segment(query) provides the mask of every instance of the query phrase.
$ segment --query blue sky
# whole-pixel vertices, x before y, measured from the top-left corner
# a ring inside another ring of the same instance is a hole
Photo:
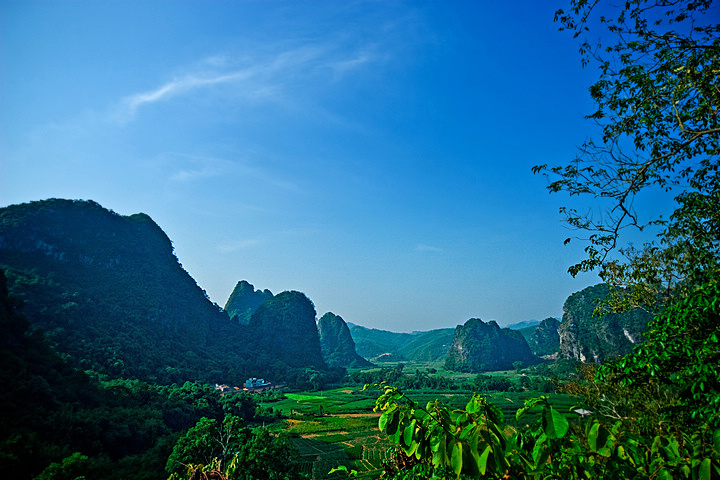
[[[581,243],[562,244],[571,235],[557,211],[569,198],[547,194],[545,178],[531,174],[533,164],[566,164],[595,126],[583,116],[593,110],[587,91],[597,70],[581,68],[575,41],[553,23],[553,12],[564,5],[546,1],[368,2],[161,2],[7,1],[0,3],[0,157],[0,205],[55,197],[93,200],[123,215],[145,211],[167,232],[184,267],[219,305],[223,305],[237,281],[245,279],[261,289],[303,291],[313,300],[320,315],[330,310],[352,323],[398,331],[453,327],[474,316],[503,324],[560,315],[567,296],[599,280],[591,274],[572,279],[565,271],[582,253]]]

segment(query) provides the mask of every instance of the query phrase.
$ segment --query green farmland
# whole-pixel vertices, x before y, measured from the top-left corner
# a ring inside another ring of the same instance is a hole
[[[383,470],[383,462],[390,459],[392,445],[378,430],[377,423],[379,415],[373,409],[379,390],[364,391],[357,384],[318,392],[302,392],[286,393],[285,398],[271,405],[287,419],[275,424],[275,428],[285,428],[291,435],[300,455],[301,471],[314,479],[335,478],[327,474],[331,468],[344,465],[359,472],[359,478],[378,478]],[[438,391],[424,390],[406,391],[408,397],[422,405],[437,398],[452,408],[463,408],[472,395],[472,392],[457,390]],[[515,424],[515,411],[522,406],[525,399],[540,395],[537,391],[491,393],[486,396],[502,409],[509,424]],[[566,412],[569,418],[576,416],[569,411],[575,404],[573,399],[565,395],[551,395],[551,399],[559,411]],[[523,422],[533,421],[529,415]]]

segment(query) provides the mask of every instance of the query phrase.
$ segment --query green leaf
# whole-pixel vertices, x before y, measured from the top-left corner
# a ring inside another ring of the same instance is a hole
[[[482,399],[476,395],[474,395],[467,404],[465,410],[469,413],[476,413],[480,411],[482,407]]]
[[[456,475],[459,477],[460,473],[462,470],[463,460],[462,456],[463,452],[463,444],[460,442],[455,442],[452,449],[451,460],[451,466]]]
[[[412,443],[415,430],[416,422],[414,418],[405,428],[403,434],[403,440],[405,445],[409,447]]]
[[[657,473],[656,478],[659,480],[673,480],[673,477],[671,473],[665,468],[661,468]]]
[[[602,456],[609,457],[611,453],[608,443],[612,442],[612,437],[609,431],[597,421],[592,426],[588,434],[588,442],[591,450],[601,454]]]
[[[711,458],[706,458],[701,462],[698,474],[698,480],[711,480]]]
[[[443,434],[443,437],[437,445],[437,449],[433,449],[433,455],[432,460],[433,466],[437,468],[446,464],[446,443]]]
[[[551,439],[558,439],[564,437],[569,428],[569,424],[565,417],[550,406],[548,405],[543,409],[542,424],[544,433]]]
[[[396,409],[392,411],[390,418],[387,422],[386,429],[385,431],[387,435],[391,435],[395,434],[398,430],[400,419],[400,412]]]
[[[478,465],[481,475],[485,475],[487,468],[488,458],[492,450],[490,446],[488,445],[483,451],[479,458],[478,463]]]

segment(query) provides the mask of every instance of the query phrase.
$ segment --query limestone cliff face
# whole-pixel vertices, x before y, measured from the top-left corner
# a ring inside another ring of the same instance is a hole
[[[370,367],[372,364],[357,354],[355,348],[355,344],[350,333],[349,327],[341,317],[330,312],[328,312],[321,317],[318,322],[318,330],[323,358],[329,367],[357,368]]]
[[[248,344],[253,348],[257,348],[257,356],[267,358],[268,363],[278,360],[290,367],[314,367],[322,369],[327,368],[322,356],[317,325],[315,321],[316,313],[313,303],[301,292],[293,291],[287,291],[276,295],[262,304],[251,317],[248,327],[251,333],[247,339]]]
[[[586,362],[602,362],[607,359],[623,355],[630,352],[634,346],[642,341],[642,335],[647,329],[647,323],[652,319],[652,315],[642,310],[637,309],[621,314],[608,314],[600,318],[594,317],[593,313],[598,302],[606,297],[609,292],[609,287],[603,283],[585,289],[572,295],[567,299],[563,308],[563,318],[558,330],[560,345],[560,357],[565,358],[571,358]]]
[[[500,370],[505,370],[513,368],[513,363],[519,361],[526,365],[538,362],[537,356],[533,355],[525,339],[520,332],[506,328],[501,329],[496,322],[492,321],[486,323],[479,319],[475,318],[467,321],[464,325],[456,327],[454,337],[448,352],[445,367],[451,370],[474,372]]]
[[[245,280],[241,280],[236,286],[227,301],[224,309],[231,318],[243,325],[249,324],[251,316],[261,304],[273,297],[271,290],[255,290],[254,286]]]
[[[535,355],[552,357],[558,353],[560,345],[560,339],[558,331],[560,321],[555,318],[549,317],[540,322],[534,329],[528,340],[528,344],[531,350]]]

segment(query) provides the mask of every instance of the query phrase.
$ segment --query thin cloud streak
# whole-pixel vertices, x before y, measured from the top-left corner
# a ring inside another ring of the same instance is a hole
[[[387,56],[377,56],[366,48],[343,51],[336,47],[330,48],[319,45],[312,45],[289,49],[257,59],[243,58],[244,67],[224,72],[217,69],[234,64],[226,55],[214,55],[198,63],[205,66],[199,71],[193,72],[172,80],[152,90],[126,96],[121,101],[119,119],[123,122],[131,120],[143,107],[181,95],[216,86],[236,83],[243,86],[239,91],[243,97],[254,100],[276,98],[283,87],[299,84],[306,78],[320,75],[328,71],[334,72],[335,79],[365,67],[371,63],[384,60]]]
[[[439,247],[422,244],[418,244],[416,248],[417,251],[424,252],[434,252],[438,253],[443,252],[443,249]]]
[[[149,103],[153,103],[178,94],[202,87],[231,82],[249,78],[253,72],[243,71],[203,78],[194,75],[190,75],[180,79],[172,81],[153,91],[138,94],[126,97],[125,102],[129,115],[134,115],[140,106]]]
[[[222,253],[230,253],[249,248],[259,245],[261,243],[259,239],[245,239],[226,243],[218,245],[217,249]]]

